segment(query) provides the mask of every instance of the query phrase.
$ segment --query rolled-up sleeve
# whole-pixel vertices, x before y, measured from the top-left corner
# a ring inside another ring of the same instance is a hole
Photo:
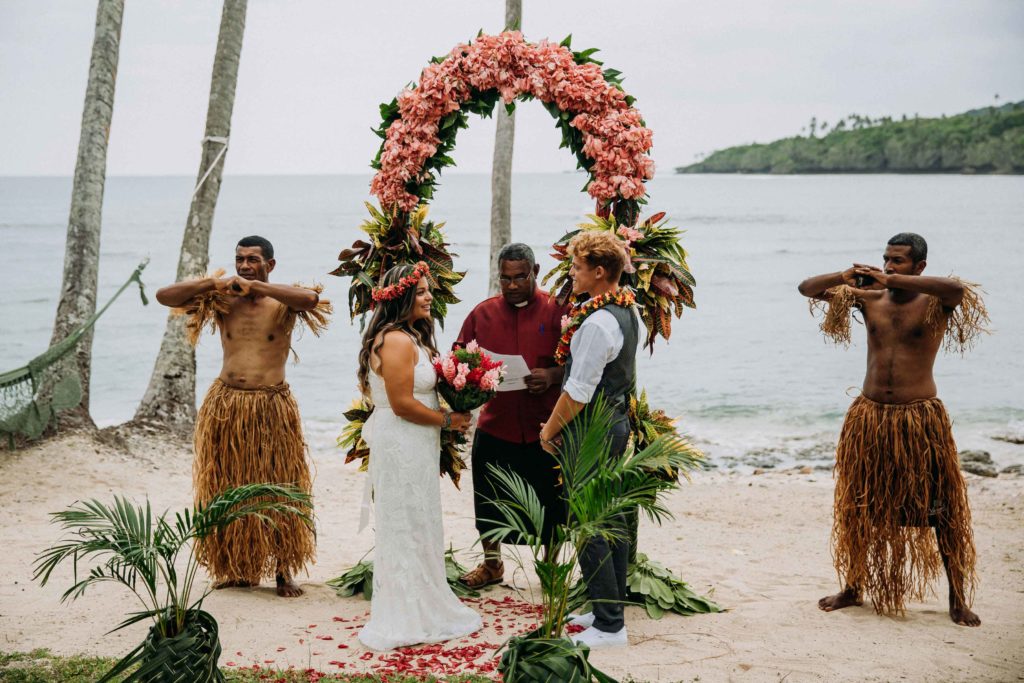
[[[569,377],[564,386],[564,391],[575,401],[582,403],[590,403],[603,374],[605,366],[617,356],[621,350],[623,342],[622,335],[614,318],[605,311],[597,311],[584,322],[573,336],[570,345],[572,364]],[[611,326],[607,325],[601,314],[605,314],[610,320]]]

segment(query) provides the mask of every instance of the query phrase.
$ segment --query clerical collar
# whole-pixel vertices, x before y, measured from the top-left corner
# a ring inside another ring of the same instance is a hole
[[[519,308],[523,308],[529,305],[530,301],[531,300],[527,300],[522,302],[514,304],[513,305],[514,307]]]

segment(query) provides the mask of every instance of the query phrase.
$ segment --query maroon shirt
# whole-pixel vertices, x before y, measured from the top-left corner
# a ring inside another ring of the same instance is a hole
[[[555,367],[554,353],[561,335],[561,316],[568,311],[546,292],[537,289],[533,297],[525,306],[517,308],[507,303],[501,295],[490,298],[477,305],[465,320],[455,345],[462,346],[475,339],[482,348],[495,353],[510,355],[522,355],[530,369]],[[531,443],[539,441],[540,424],[547,420],[560,394],[560,387],[556,384],[540,395],[530,393],[526,390],[500,392],[482,408],[479,415],[477,428],[494,437],[513,443]]]

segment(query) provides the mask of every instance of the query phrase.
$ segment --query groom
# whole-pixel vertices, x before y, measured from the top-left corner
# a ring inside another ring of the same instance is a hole
[[[555,363],[555,352],[561,330],[561,318],[566,308],[537,286],[538,267],[533,251],[526,244],[516,243],[504,247],[498,255],[500,295],[487,299],[475,307],[464,322],[455,345],[464,346],[473,340],[492,353],[522,356],[531,370],[525,379],[526,389],[500,392],[481,409],[471,453],[476,528],[482,534],[490,530],[501,517],[491,502],[500,491],[493,481],[490,465],[519,474],[534,488],[544,508],[545,520],[543,533],[548,534],[565,516],[559,500],[557,472],[554,459],[539,446],[540,423],[546,419],[558,398],[564,370]],[[459,579],[462,583],[474,589],[502,582],[504,569],[499,541],[482,541],[484,561]],[[505,538],[506,542],[516,543],[519,538]]]
[[[572,261],[570,273],[574,295],[587,294],[590,298],[573,311],[563,336],[568,336],[568,357],[563,359],[564,341],[555,359],[566,364],[561,395],[540,433],[541,445],[552,454],[560,447],[562,429],[601,395],[613,411],[613,422],[608,438],[610,443],[609,458],[618,460],[625,453],[629,436],[628,404],[635,382],[635,357],[639,336],[639,323],[633,308],[634,299],[631,291],[619,289],[619,280],[628,257],[621,241],[609,232],[583,231],[571,240],[567,251]],[[629,554],[629,519],[622,514],[613,524],[621,532],[613,542],[599,535],[591,537],[584,545],[579,561],[593,609],[592,613],[575,618],[572,623],[588,627],[573,639],[592,648],[628,645],[623,605],[627,597],[627,577]]]

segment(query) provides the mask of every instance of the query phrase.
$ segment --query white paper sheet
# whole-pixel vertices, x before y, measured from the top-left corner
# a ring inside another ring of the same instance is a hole
[[[499,386],[497,391],[502,392],[524,390],[527,388],[524,378],[530,375],[530,369],[522,355],[507,355],[495,353],[482,348],[494,361],[500,361],[505,364],[506,370],[503,380]]]

